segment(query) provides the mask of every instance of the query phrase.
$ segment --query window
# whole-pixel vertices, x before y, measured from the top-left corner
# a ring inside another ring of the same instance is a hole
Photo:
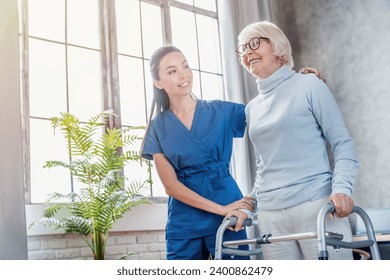
[[[121,116],[115,125],[124,127],[146,125],[152,94],[152,82],[149,73],[149,58],[155,49],[165,44],[174,44],[184,52],[194,72],[194,95],[204,99],[222,98],[223,84],[221,65],[216,0],[179,1],[161,0],[117,0],[113,1],[91,0],[20,0],[21,33],[23,70],[22,74],[24,130],[25,136],[25,182],[29,203],[41,203],[45,201],[48,193],[55,192],[66,193],[76,188],[70,174],[65,170],[58,169],[42,170],[45,160],[54,159],[66,161],[66,148],[60,135],[54,135],[50,125],[50,118],[66,111],[73,113],[83,121],[103,110],[112,109]],[[135,164],[124,171],[129,178],[136,179],[147,176],[145,168]],[[167,196],[156,173],[152,168],[153,186],[151,196],[162,197]]]

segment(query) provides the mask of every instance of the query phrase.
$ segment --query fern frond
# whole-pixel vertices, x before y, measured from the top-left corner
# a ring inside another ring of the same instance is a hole
[[[55,218],[45,218],[45,217],[36,221],[30,225],[30,227],[34,225],[40,224],[41,225],[53,227],[56,229],[58,229],[63,228],[64,224],[63,222]]]
[[[62,161],[46,161],[43,167],[44,168],[51,168],[59,166],[66,168],[70,168],[70,165],[69,164]]]
[[[64,219],[63,227],[66,233],[70,234],[71,233],[78,233],[83,235],[87,235],[91,234],[93,230],[91,221],[87,219],[82,218],[82,217],[75,216],[71,216]]]

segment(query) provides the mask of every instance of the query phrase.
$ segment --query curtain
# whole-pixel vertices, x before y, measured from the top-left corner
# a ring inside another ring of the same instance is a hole
[[[251,23],[262,20],[271,20],[271,16],[272,12],[268,0],[217,0],[221,41],[221,52],[223,73],[224,73],[225,94],[224,99],[227,100],[247,104],[257,93],[255,78],[249,74],[240,64],[235,51],[237,43],[237,36],[244,27]],[[232,174],[237,181],[243,193],[248,194],[252,189],[256,172],[255,159],[253,147],[246,132],[244,139],[235,139],[231,164]]]

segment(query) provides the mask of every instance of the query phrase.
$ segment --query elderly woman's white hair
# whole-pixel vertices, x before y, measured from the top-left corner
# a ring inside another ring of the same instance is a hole
[[[281,59],[282,64],[292,69],[294,65],[292,54],[292,49],[289,41],[282,30],[279,27],[272,23],[267,21],[262,21],[260,22],[252,23],[244,28],[240,33],[238,37],[238,45],[246,43],[254,37],[264,37],[268,38],[273,48],[273,54]]]

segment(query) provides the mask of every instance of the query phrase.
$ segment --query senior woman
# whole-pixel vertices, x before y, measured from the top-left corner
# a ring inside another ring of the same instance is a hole
[[[261,234],[272,233],[273,236],[316,231],[316,220],[319,209],[329,200],[335,204],[334,216],[328,218],[326,226],[327,230],[344,234],[344,240],[350,240],[352,236],[349,222],[347,217],[352,211],[354,203],[352,197],[354,179],[359,165],[354,152],[353,143],[334,98],[325,83],[312,74],[304,75],[292,71],[293,63],[291,45],[282,30],[273,23],[264,21],[252,24],[243,29],[238,37],[239,45],[237,49],[243,67],[257,79],[258,95],[247,104],[246,109],[249,136],[255,148],[257,167],[256,178],[252,193],[257,199],[259,229]],[[273,243],[262,246],[265,259],[318,259],[317,239],[307,239]],[[352,252],[348,249],[341,249],[340,253],[330,250],[329,259],[352,259]],[[244,211],[236,210],[231,212],[227,216],[238,216],[239,220],[235,230],[240,230],[242,221],[249,214]],[[326,146],[329,141],[334,157],[334,170],[331,169]]]

